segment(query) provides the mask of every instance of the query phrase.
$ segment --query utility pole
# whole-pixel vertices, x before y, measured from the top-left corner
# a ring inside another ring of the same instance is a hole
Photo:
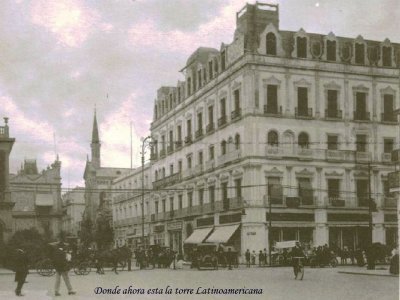
[[[369,232],[370,244],[372,244],[373,229],[372,226],[372,204],[373,200],[371,197],[371,166],[369,161],[368,164],[368,203],[369,221]]]
[[[150,146],[151,144],[151,136],[147,136],[146,138],[142,139],[141,159],[142,168],[141,172],[142,177],[141,192],[141,201],[142,223],[142,237],[141,239],[143,250],[145,245],[144,224],[145,222],[144,209],[144,169],[145,157],[145,153],[146,147]]]
[[[272,185],[268,184],[268,190],[267,195],[269,207],[269,221],[268,234],[268,238],[269,256],[269,265],[272,266],[272,212],[271,186]]]

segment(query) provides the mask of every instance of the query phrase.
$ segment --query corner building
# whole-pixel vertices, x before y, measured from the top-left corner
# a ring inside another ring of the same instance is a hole
[[[326,244],[342,248],[346,246],[352,249],[366,246],[370,242],[369,220],[372,209],[372,241],[392,245],[397,243],[397,226],[396,203],[387,187],[387,173],[393,171],[391,152],[399,142],[399,126],[393,109],[399,107],[400,71],[400,46],[385,39],[381,41],[366,40],[361,36],[354,38],[337,37],[332,32],[327,35],[308,33],[301,29],[295,32],[281,30],[279,26],[279,6],[258,3],[254,5],[247,4],[237,15],[237,24],[233,41],[230,45],[222,44],[219,50],[201,47],[190,56],[184,68],[185,80],[174,87],[162,87],[158,90],[151,127],[151,135],[154,143],[151,168],[153,185],[150,232],[153,237],[149,242],[169,245],[176,234],[181,235],[182,245],[180,250],[198,242],[220,242],[234,245],[243,258],[246,249],[258,251],[268,247],[269,233],[273,242],[296,239],[315,246]],[[267,227],[271,216],[272,228]],[[269,215],[269,200],[272,207]]]

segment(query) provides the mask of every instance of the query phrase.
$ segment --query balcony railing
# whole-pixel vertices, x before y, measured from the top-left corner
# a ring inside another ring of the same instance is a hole
[[[298,147],[297,150],[297,154],[300,159],[312,159],[314,154],[313,149],[306,148],[300,147]]]
[[[172,185],[179,182],[181,179],[181,174],[179,173],[174,173],[176,174],[168,175],[170,176],[158,180],[153,182],[153,187],[154,189],[158,189],[167,186]]]
[[[394,123],[395,125],[398,121],[397,116],[396,114],[392,112],[391,113],[385,112],[387,113],[381,113],[381,122],[390,123]]]
[[[195,138],[197,139],[203,136],[203,129],[202,128],[198,129],[195,133]]]
[[[206,133],[211,133],[214,129],[214,123],[211,123],[207,125],[206,128]]]
[[[312,108],[301,108],[296,107],[295,110],[295,117],[298,118],[308,118],[306,119],[312,118]]]
[[[328,205],[334,207],[345,207],[346,205],[346,200],[340,197],[333,197],[329,196],[327,197],[328,203]]]
[[[266,156],[268,157],[277,158],[281,158],[283,153],[283,149],[277,145],[267,145],[266,150]]]
[[[357,155],[355,157],[356,163],[367,163],[371,161],[371,153],[369,152],[358,152],[358,150],[355,154]]]
[[[359,121],[369,121],[370,119],[370,112],[362,111],[353,111],[353,114],[354,120]]]
[[[193,136],[190,135],[186,136],[184,141],[186,145],[193,143],[192,142],[192,137]]]
[[[225,125],[226,123],[227,125],[227,116],[225,115],[218,119],[218,127],[221,127]]]
[[[240,150],[235,150],[227,153],[218,157],[218,165],[222,165],[229,162],[236,160],[241,158],[241,150],[239,149]]]
[[[264,114],[270,116],[281,116],[282,114],[282,106],[277,107],[273,106],[264,105]]]
[[[326,109],[325,112],[325,118],[328,119],[342,119],[342,110],[330,110]]]
[[[387,163],[392,163],[392,160],[391,162],[392,157],[391,153],[382,153],[381,160],[382,162]]]
[[[231,120],[235,120],[241,117],[241,108],[238,108],[231,112]]]

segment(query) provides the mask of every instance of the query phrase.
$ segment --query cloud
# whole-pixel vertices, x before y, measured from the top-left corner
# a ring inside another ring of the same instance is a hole
[[[55,1],[39,0],[32,3],[31,11],[32,21],[34,24],[42,26],[54,34],[57,39],[58,43],[71,47],[76,47],[85,41],[99,18],[99,14],[88,7],[86,7],[82,1],[76,0],[59,0]]]

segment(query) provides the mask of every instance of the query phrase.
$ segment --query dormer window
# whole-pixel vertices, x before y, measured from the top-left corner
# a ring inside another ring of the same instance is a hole
[[[300,58],[307,58],[307,38],[305,37],[298,37],[296,38],[297,48],[297,57]]]
[[[358,64],[364,64],[365,62],[365,48],[364,44],[356,43],[355,46],[355,63]]]
[[[270,32],[266,35],[266,54],[269,55],[276,55],[276,48],[277,50],[276,41],[276,37],[274,33]]]
[[[336,41],[333,41],[327,40],[326,44],[327,46],[327,50],[326,56],[327,54],[327,60],[330,61],[336,61]]]
[[[389,45],[388,47],[384,46],[382,48],[382,65],[386,67],[391,67],[392,65],[392,49]]]

